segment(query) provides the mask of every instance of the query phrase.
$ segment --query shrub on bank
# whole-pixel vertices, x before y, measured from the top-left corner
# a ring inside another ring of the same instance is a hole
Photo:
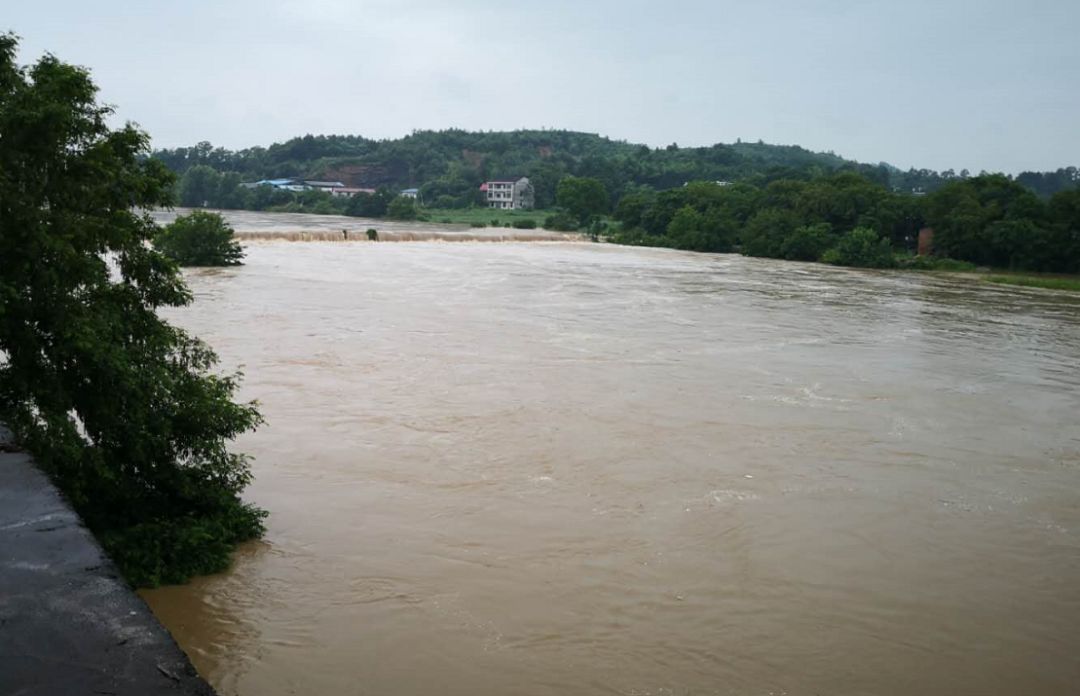
[[[924,255],[916,255],[914,256],[900,256],[896,257],[898,267],[903,269],[966,272],[976,271],[977,266],[972,263],[949,258]]]
[[[567,232],[574,232],[578,230],[579,224],[577,219],[563,211],[549,216],[545,219],[543,227],[549,230]]]
[[[536,221],[530,218],[525,219],[515,220],[512,223],[512,227],[516,229],[535,229],[537,226]]]

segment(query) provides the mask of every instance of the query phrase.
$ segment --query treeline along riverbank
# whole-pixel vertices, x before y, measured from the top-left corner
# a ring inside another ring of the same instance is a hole
[[[747,255],[868,267],[963,268],[944,259],[997,268],[1060,273],[1080,273],[1080,189],[1057,192],[1046,202],[1026,187],[1003,175],[985,175],[953,182],[926,197],[898,194],[855,174],[840,174],[807,181],[784,179],[764,185],[696,183],[662,192],[643,191],[623,197],[613,212],[621,227],[611,239],[624,243],[707,251],[740,251]],[[934,260],[914,256],[919,230],[932,228]]]
[[[930,192],[973,175],[966,170],[900,169],[887,163],[862,163],[827,152],[814,152],[798,146],[739,141],[702,147],[681,147],[675,142],[661,148],[615,140],[595,134],[560,130],[521,130],[505,132],[473,132],[451,129],[440,131],[417,131],[401,139],[373,140],[361,136],[307,135],[269,146],[230,150],[202,142],[190,147],[157,150],[152,155],[185,180],[190,200],[180,202],[188,206],[216,196],[237,199],[245,194],[230,183],[295,176],[342,181],[351,186],[395,191],[415,187],[426,204],[441,208],[465,208],[478,202],[477,187],[486,180],[513,175],[528,176],[533,185],[538,209],[554,205],[558,181],[567,176],[594,178],[602,182],[614,202],[641,187],[662,190],[678,187],[689,181],[731,181],[763,186],[780,179],[807,180],[839,172],[854,172],[895,192]],[[1080,170],[1071,166],[1044,172],[1025,171],[1016,176],[1016,181],[1044,198],[1080,183]],[[212,174],[232,174],[227,180],[215,181]],[[214,207],[246,207],[226,205],[224,201],[211,201]]]
[[[517,131],[503,134],[450,131],[416,133],[400,140],[374,141],[352,136],[307,136],[265,148],[231,151],[201,143],[195,147],[156,151],[153,156],[178,174],[174,199],[184,206],[430,221],[465,221],[452,210],[468,211],[473,225],[492,224],[479,197],[479,182],[511,172],[527,174],[535,187],[537,210],[520,221],[566,232],[581,228],[615,242],[702,251],[739,251],[748,255],[868,267],[967,268],[967,264],[1014,270],[1060,273],[1080,272],[1080,171],[1073,167],[1013,176],[913,170],[904,172],[885,164],[869,165],[793,146],[741,143],[700,148],[651,148],[570,131]],[[289,191],[267,186],[244,187],[250,179],[301,173],[375,189],[348,197],[335,197],[325,191]],[[574,206],[560,194],[568,182],[594,185],[602,194],[586,207]],[[933,228],[933,258],[915,256],[919,230]],[[418,187],[420,203],[396,195],[399,186]],[[603,223],[609,214],[617,224]]]

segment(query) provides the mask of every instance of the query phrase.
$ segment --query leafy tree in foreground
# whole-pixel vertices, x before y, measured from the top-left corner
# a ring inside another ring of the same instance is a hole
[[[152,585],[224,569],[233,545],[261,534],[263,513],[238,497],[251,478],[246,457],[227,451],[228,441],[261,422],[254,405],[233,402],[237,377],[214,375],[215,355],[206,345],[160,319],[155,310],[192,301],[174,263],[147,244],[159,230],[149,216],[135,211],[169,203],[173,177],[160,162],[142,157],[148,150],[148,137],[129,125],[113,131],[105,123],[110,110],[96,103],[96,89],[86,72],[48,55],[26,68],[15,65],[16,37],[0,34],[0,382],[0,420],[12,427],[64,492],[133,585]]]
[[[194,211],[188,215],[180,216],[154,237],[153,242],[155,248],[181,266],[221,266],[240,265],[244,253],[239,244],[234,238],[234,232],[221,215],[202,211]]]

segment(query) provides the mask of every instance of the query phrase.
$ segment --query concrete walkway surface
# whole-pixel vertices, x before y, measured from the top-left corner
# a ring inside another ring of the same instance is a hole
[[[198,676],[185,655],[139,597],[129,588],[88,530],[44,474],[37,469],[28,455],[11,451],[10,434],[0,427],[0,696],[130,696],[185,695],[213,696],[214,691]]]

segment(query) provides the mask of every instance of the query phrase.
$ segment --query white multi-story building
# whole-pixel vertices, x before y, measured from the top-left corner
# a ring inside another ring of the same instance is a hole
[[[534,190],[527,177],[521,177],[516,179],[496,180],[485,182],[480,187],[489,208],[502,209],[531,209],[534,205]]]

